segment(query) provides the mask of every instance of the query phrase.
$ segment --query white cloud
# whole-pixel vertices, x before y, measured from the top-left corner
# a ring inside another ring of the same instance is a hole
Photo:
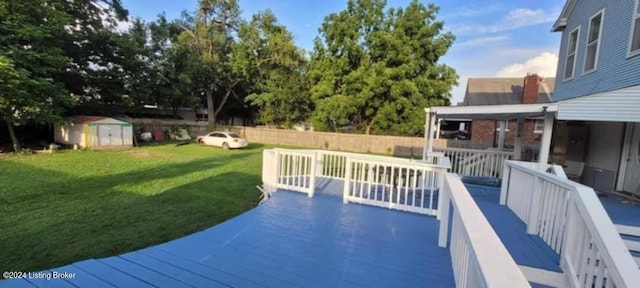
[[[505,35],[498,35],[500,36],[495,36],[483,37],[473,38],[456,45],[461,48],[465,47],[466,48],[489,47],[503,45],[509,42],[511,38]]]
[[[486,15],[498,10],[503,6],[499,3],[494,3],[487,5],[473,5],[461,7],[456,7],[456,11],[451,13],[444,14],[443,18],[455,18],[457,17],[462,18],[466,18]]]
[[[555,77],[556,73],[558,58],[556,54],[548,52],[544,52],[537,56],[529,59],[522,63],[516,63],[502,68],[496,73],[496,77],[522,77],[529,73],[536,73],[541,76],[546,77]]]
[[[500,20],[495,23],[486,25],[482,24],[461,24],[453,25],[451,29],[456,34],[486,34],[512,30],[528,26],[536,25],[555,21],[558,13],[554,11],[547,11],[540,9],[533,10],[526,8],[518,8],[510,11]]]

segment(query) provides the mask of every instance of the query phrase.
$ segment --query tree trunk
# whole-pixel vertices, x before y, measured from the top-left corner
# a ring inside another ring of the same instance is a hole
[[[370,135],[371,129],[371,125],[369,124],[367,124],[365,130],[366,135]]]
[[[9,133],[13,146],[14,150],[16,153],[20,152],[21,148],[20,144],[17,138],[15,133],[13,124],[11,121],[7,120],[6,122]]]
[[[214,130],[215,128],[216,121],[216,117],[214,108],[213,97],[211,90],[207,89],[205,92],[207,99],[207,113],[209,130]]]

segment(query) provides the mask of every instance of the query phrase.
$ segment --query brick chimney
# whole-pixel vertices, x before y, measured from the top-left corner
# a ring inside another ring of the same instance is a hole
[[[542,80],[540,76],[534,73],[528,73],[524,80],[523,87],[522,104],[533,104],[538,103],[538,97],[539,85]]]

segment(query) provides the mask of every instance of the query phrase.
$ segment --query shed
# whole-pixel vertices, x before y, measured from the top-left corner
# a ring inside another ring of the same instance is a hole
[[[75,116],[70,118],[66,124],[56,125],[55,130],[55,141],[59,143],[72,145],[76,144],[83,148],[98,148],[121,147],[132,146],[133,142],[132,124],[112,118],[100,116]]]

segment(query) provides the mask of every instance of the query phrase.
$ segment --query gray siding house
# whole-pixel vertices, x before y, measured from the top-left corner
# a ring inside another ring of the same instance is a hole
[[[640,195],[640,11],[639,0],[570,0],[565,3],[563,11],[553,27],[553,31],[562,33],[562,43],[560,48],[554,98],[558,105],[557,120],[554,141],[559,137],[567,138],[566,145],[560,147],[553,145],[551,159],[584,161],[585,165],[581,179],[583,183],[602,191],[624,191]],[[578,147],[579,153],[569,153],[574,147]],[[562,154],[576,158],[556,157]]]

